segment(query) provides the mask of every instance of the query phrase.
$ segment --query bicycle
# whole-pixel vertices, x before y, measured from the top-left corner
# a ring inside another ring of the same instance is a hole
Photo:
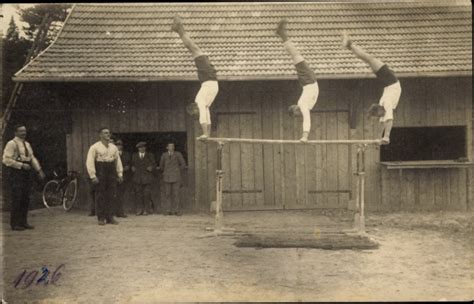
[[[56,171],[53,170],[54,178],[46,183],[42,191],[42,196],[44,205],[49,209],[62,205],[65,211],[69,211],[73,206],[75,202],[77,197],[78,187],[78,179],[77,181],[78,173],[75,171],[68,171],[66,175],[60,178]]]

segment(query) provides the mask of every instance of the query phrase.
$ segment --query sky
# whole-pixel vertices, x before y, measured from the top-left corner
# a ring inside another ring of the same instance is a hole
[[[3,17],[1,21],[2,36],[3,34],[4,36],[6,32],[12,15],[20,31],[20,35],[22,32],[22,27],[27,25],[27,23],[23,22],[21,22],[20,18],[16,11],[17,11],[18,6],[20,8],[25,8],[30,7],[35,5],[33,4],[2,4],[2,9]]]

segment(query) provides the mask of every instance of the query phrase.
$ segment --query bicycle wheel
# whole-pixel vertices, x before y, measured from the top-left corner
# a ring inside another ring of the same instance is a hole
[[[52,180],[47,182],[45,186],[43,187],[42,196],[44,205],[48,208],[48,209],[52,207],[59,206],[61,203],[62,194],[62,190],[60,189],[59,188],[59,182],[56,180]]]
[[[68,184],[65,190],[63,197],[63,208],[67,211],[69,211],[73,206],[75,202],[77,195],[77,179],[72,179]]]

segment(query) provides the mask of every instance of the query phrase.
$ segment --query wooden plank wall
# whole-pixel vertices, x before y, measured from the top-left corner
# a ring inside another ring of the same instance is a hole
[[[199,83],[182,82],[178,83],[108,84],[82,85],[73,117],[73,131],[67,138],[69,167],[83,173],[88,148],[97,139],[96,128],[108,123],[114,132],[157,132],[178,131],[187,132],[188,158],[189,165],[185,203],[188,208],[207,210],[215,197],[216,144],[197,143],[194,138],[201,133],[198,121],[185,114],[185,105],[193,100],[199,88]],[[228,210],[277,209],[288,208],[345,208],[349,199],[354,198],[355,179],[352,175],[356,168],[355,147],[339,146],[254,145],[233,143],[226,145],[223,152],[224,184],[224,207]],[[246,137],[276,139],[297,139],[301,134],[301,120],[288,117],[287,108],[298,100],[301,89],[297,81],[276,81],[254,82],[221,82],[219,93],[212,108],[213,134],[224,137]],[[366,173],[366,204],[368,210],[465,210],[474,196],[472,184],[472,170],[460,169],[405,170],[401,177],[398,171],[385,170],[379,164],[379,148],[373,147],[367,150]],[[373,79],[363,80],[319,80],[320,95],[312,116],[311,139],[378,139],[382,130],[377,120],[366,118],[365,111],[370,104],[379,100],[382,90]],[[472,143],[472,89],[469,78],[411,78],[402,80],[403,93],[396,114],[395,126],[426,126],[465,125],[470,131],[468,141]],[[129,107],[120,112],[120,100],[128,101]],[[351,129],[349,121],[356,120],[356,128]],[[115,98],[114,109],[106,101]],[[468,152],[472,159],[473,143]]]
[[[345,208],[351,194],[351,163],[348,146],[311,146],[258,144],[254,145],[233,143],[226,145],[223,152],[224,186],[224,210],[252,210],[308,208]],[[220,137],[236,137],[278,139],[297,139],[301,136],[302,120],[290,118],[286,109],[298,100],[301,90],[297,81],[273,81],[271,82],[243,82],[221,83],[219,95],[212,108],[212,116],[214,120],[215,134]],[[327,139],[350,138],[349,125],[349,100],[343,89],[329,81],[321,81],[321,92],[312,116],[313,130],[310,135],[310,139]],[[202,209],[206,209],[210,202],[215,200],[215,181],[216,145],[199,143],[195,160],[202,158],[207,166],[196,171],[196,179],[205,183],[198,182],[196,186],[199,190],[197,199],[202,205]]]
[[[469,178],[469,169],[426,169],[392,170],[381,168],[382,174],[381,186],[382,204],[375,205],[376,209],[393,211],[402,210],[411,211],[434,210],[467,210],[471,194]],[[472,159],[472,93],[471,78],[435,78],[405,79],[401,80],[403,90],[401,99],[395,114],[394,126],[450,126],[461,125],[466,126],[468,135],[467,142],[467,155]],[[374,207],[371,201],[369,206]]]
[[[326,146],[258,145],[248,146],[233,143],[224,149],[224,207],[228,210],[276,209],[289,208],[345,208],[349,199],[354,198],[355,180],[351,173],[356,171],[355,147],[343,146]],[[471,191],[468,169],[457,169],[405,170],[401,176],[398,171],[388,171],[380,166],[380,151],[378,147],[370,147],[366,153],[366,204],[368,210],[392,211],[401,210],[465,210]],[[296,82],[288,81],[267,82],[238,82],[221,84],[220,98],[213,107],[213,117],[218,117],[215,135],[226,137],[247,137],[277,139],[297,139],[301,133],[301,121],[290,118],[286,111],[287,107],[298,99],[300,88]],[[380,138],[382,128],[376,119],[366,118],[365,111],[371,104],[378,101],[383,91],[375,80],[319,81],[320,95],[312,117],[311,139],[369,139]],[[472,130],[472,118],[465,113],[472,113],[470,78],[411,78],[402,80],[403,92],[396,114],[395,126],[428,126],[463,125]],[[207,179],[207,185],[198,184],[202,191],[209,190],[196,198],[205,209],[215,197],[215,179],[212,165],[215,164],[216,146],[206,146],[206,168],[201,168],[202,180]],[[356,129],[349,129],[350,115],[355,115]],[[472,134],[468,131],[468,142],[472,142]],[[256,198],[263,193],[263,203]],[[261,176],[264,183],[256,183]],[[468,153],[473,153],[470,145]]]
[[[474,161],[474,107],[472,97],[472,83],[470,78],[466,80],[470,82],[466,84],[466,100],[470,100],[472,101],[467,105],[471,107],[470,113],[471,117],[470,119],[471,125],[470,142],[471,142],[470,148],[472,149],[468,153],[470,161]],[[468,208],[469,212],[474,210],[474,167],[468,171],[468,194],[469,192]],[[467,111],[467,115],[469,115],[469,111]]]

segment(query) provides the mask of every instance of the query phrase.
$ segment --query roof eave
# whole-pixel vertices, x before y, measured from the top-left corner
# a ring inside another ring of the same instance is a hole
[[[13,81],[25,83],[34,82],[146,82],[169,81],[197,81],[197,77],[12,77]],[[397,73],[397,77],[402,78],[431,77],[472,77],[472,71],[453,71],[451,72],[424,72],[416,73],[412,72],[408,73]],[[276,80],[293,80],[297,79],[296,76],[263,75],[252,75],[250,76],[219,76],[219,81],[253,81]],[[374,78],[374,74],[319,74],[317,79],[359,79]]]

